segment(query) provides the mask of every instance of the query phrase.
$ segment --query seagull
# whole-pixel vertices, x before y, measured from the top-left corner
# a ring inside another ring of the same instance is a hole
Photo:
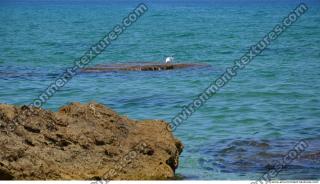
[[[166,57],[165,62],[166,63],[172,63],[174,59],[172,56],[170,57]]]

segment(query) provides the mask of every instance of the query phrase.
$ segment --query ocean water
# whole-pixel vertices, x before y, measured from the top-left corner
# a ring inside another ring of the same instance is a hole
[[[320,1],[305,1],[309,8],[308,12],[304,15],[248,66],[243,70],[185,122],[179,126],[173,134],[184,143],[185,148],[180,158],[180,164],[176,173],[186,179],[257,179],[265,173],[274,160],[281,160],[286,154],[300,139],[308,142],[308,146],[302,156],[283,169],[276,178],[283,179],[320,179],[320,36]],[[91,65],[142,62],[162,62],[165,56],[173,55],[177,63],[198,63],[211,65],[206,67],[178,70],[147,72],[80,73],[50,99],[43,108],[54,110],[71,102],[87,102],[94,101],[107,105],[122,114],[134,119],[161,119],[169,121],[186,105],[200,93],[251,46],[258,41],[298,5],[300,1],[248,1],[144,1],[149,8],[148,12],[115,41],[108,49],[92,61]],[[28,104],[46,89],[56,78],[91,46],[106,34],[128,14],[140,2],[136,1],[61,1],[0,1],[0,103],[7,103],[19,105]]]

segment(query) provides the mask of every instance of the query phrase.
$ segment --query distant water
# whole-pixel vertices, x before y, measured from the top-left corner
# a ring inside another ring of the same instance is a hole
[[[307,157],[320,153],[320,8],[319,1],[306,1],[309,11],[291,27],[260,56],[209,101],[186,122],[179,126],[174,134],[184,143],[185,147],[177,173],[188,179],[255,179],[267,171],[267,165],[274,160],[279,160],[301,139],[307,139],[309,146],[306,151],[306,157],[302,157],[283,170],[278,177],[284,179],[320,179],[320,165],[319,157]],[[130,28],[102,54],[94,60],[92,64],[162,61],[165,55],[174,54],[177,62],[198,62],[212,65],[206,68],[152,72],[120,72],[78,75],[48,102],[44,107],[54,110],[61,106],[74,101],[86,102],[95,101],[105,104],[121,113],[135,119],[163,119],[168,121],[224,71],[233,61],[241,56],[249,46],[255,43],[277,24],[300,2],[297,1],[200,1],[202,3],[177,1],[147,1],[149,12]],[[97,41],[134,8],[138,2],[121,1],[121,3],[97,1],[86,3],[82,1],[51,1],[8,2],[0,1],[0,103],[28,104],[62,73],[64,68],[71,66],[74,59],[81,56],[91,45]]]

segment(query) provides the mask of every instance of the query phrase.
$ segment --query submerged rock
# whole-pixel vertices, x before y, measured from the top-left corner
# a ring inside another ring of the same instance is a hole
[[[89,67],[82,70],[82,72],[101,72],[120,71],[151,71],[168,70],[179,69],[195,67],[207,66],[208,65],[200,64],[192,64],[188,63],[184,64],[176,63],[157,63],[159,64],[153,63],[143,63],[139,64],[122,64],[102,65],[97,65],[93,67]]]
[[[166,129],[167,123],[163,121],[153,120],[135,121],[119,115],[110,109],[100,104],[93,103],[89,104],[73,103],[63,107],[57,112],[53,112],[36,108],[32,108],[34,113],[30,114],[30,108],[26,106],[18,107],[10,105],[0,104],[0,142],[2,147],[0,150],[0,179],[31,180],[45,179],[54,180],[79,179],[83,180],[100,179],[169,179],[174,177],[175,170],[178,166],[179,155],[182,151],[183,147],[182,143],[178,140]]]

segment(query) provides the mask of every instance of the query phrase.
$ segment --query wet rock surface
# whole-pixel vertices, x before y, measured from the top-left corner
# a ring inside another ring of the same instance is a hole
[[[93,67],[88,67],[82,70],[82,72],[88,73],[101,72],[120,71],[152,71],[171,70],[180,69],[196,67],[200,67],[209,66],[204,64],[184,63],[186,64],[180,63],[140,63],[138,64],[123,64],[97,65]]]
[[[32,108],[34,113],[30,114],[30,108],[26,106],[19,107],[5,104],[0,104],[0,142],[2,147],[0,151],[0,179],[5,180],[15,179],[38,180],[48,179],[52,180],[61,179],[79,179],[83,180],[100,179],[169,179],[174,177],[175,170],[178,166],[179,155],[182,151],[183,147],[182,143],[178,140],[166,129],[167,123],[155,120],[135,121],[119,115],[110,109],[100,104],[94,103],[86,104],[73,103],[63,107],[57,112],[53,112],[40,109]]]

